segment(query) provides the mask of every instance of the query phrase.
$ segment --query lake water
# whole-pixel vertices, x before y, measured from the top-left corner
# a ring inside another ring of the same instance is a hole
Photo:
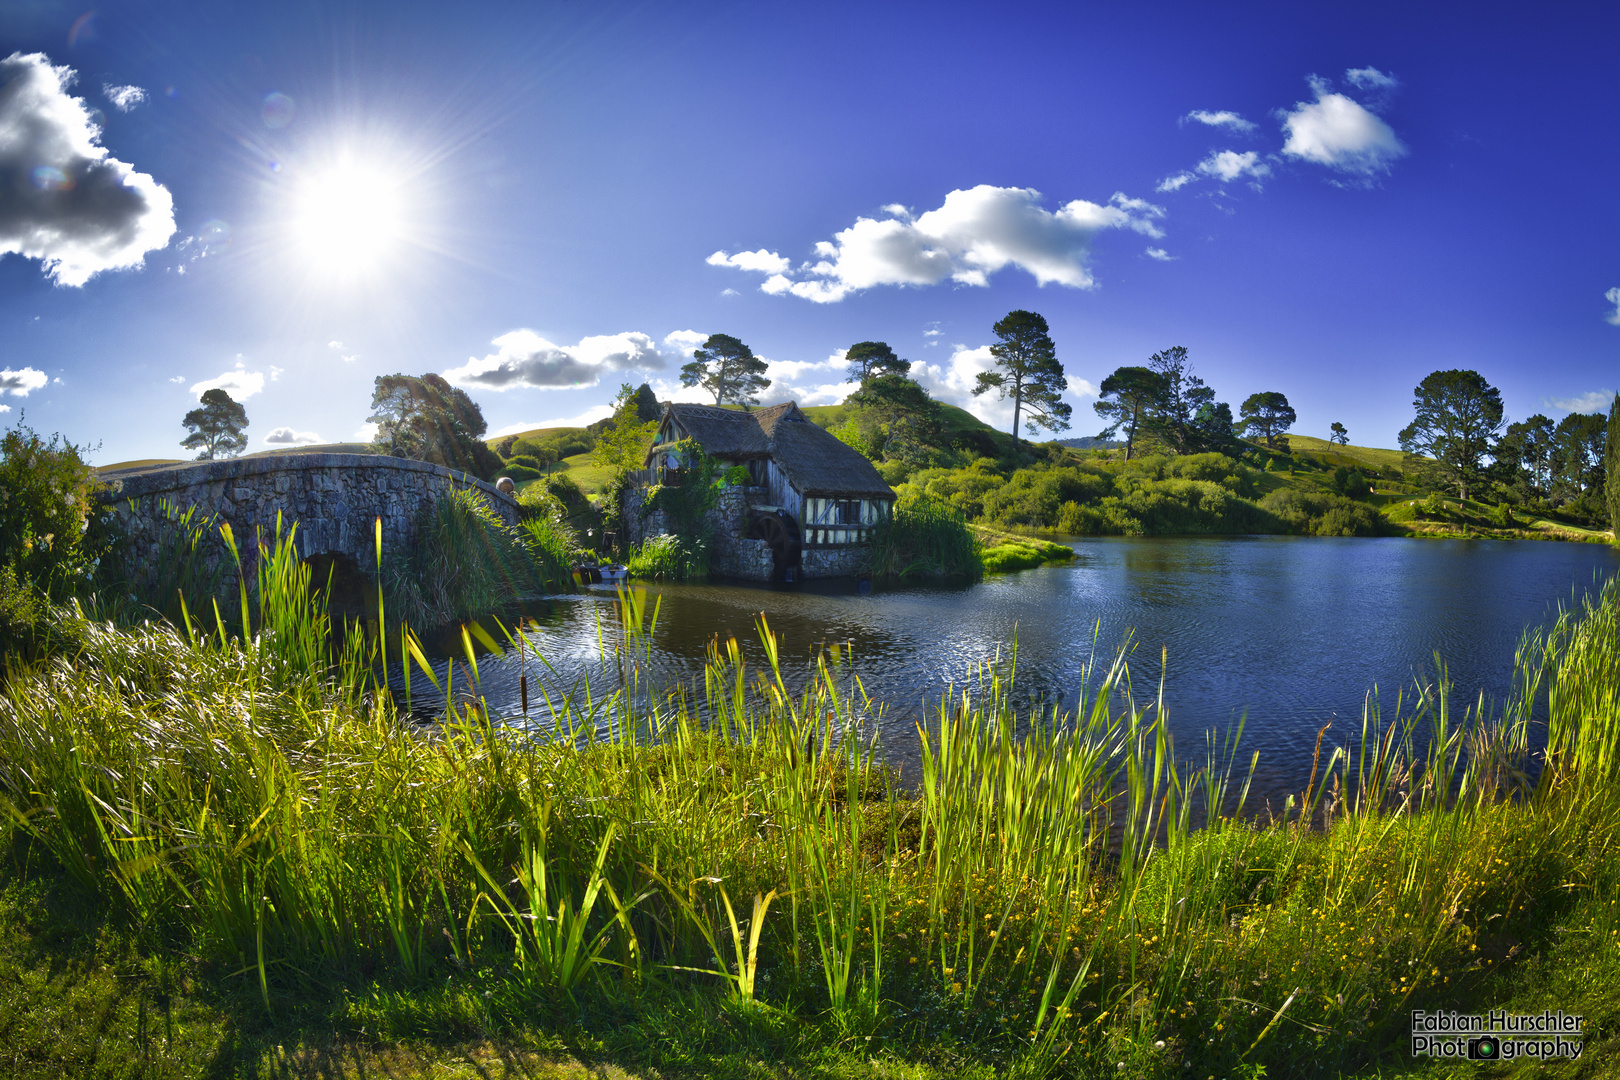
[[[654,678],[663,684],[700,679],[708,641],[735,635],[756,662],[761,656],[753,621],[761,612],[783,641],[784,667],[802,672],[822,643],[848,642],[867,693],[887,706],[881,732],[887,756],[907,772],[916,762],[915,722],[948,685],[968,682],[977,667],[1017,641],[1019,684],[1025,697],[1074,704],[1082,668],[1094,654],[1106,661],[1129,633],[1133,681],[1139,699],[1157,692],[1164,652],[1164,703],[1179,752],[1202,757],[1206,730],[1224,734],[1246,716],[1242,754],[1261,752],[1254,794],[1275,800],[1304,786],[1317,729],[1333,719],[1332,742],[1347,740],[1358,730],[1364,701],[1373,688],[1392,707],[1396,692],[1433,677],[1435,653],[1446,663],[1456,691],[1469,703],[1481,692],[1498,701],[1509,692],[1513,655],[1523,632],[1612,575],[1620,565],[1615,549],[1596,544],[1355,538],[1211,537],[1077,539],[1073,563],[996,576],[971,587],[880,588],[862,596],[853,580],[782,587],[739,584],[646,585],[662,601],[654,641]],[[588,672],[600,688],[607,673],[599,666],[598,621],[612,625],[614,590],[598,586],[581,595],[559,598],[530,634],[540,653],[566,679]],[[481,691],[497,714],[518,715],[518,661],[513,654],[480,660]]]

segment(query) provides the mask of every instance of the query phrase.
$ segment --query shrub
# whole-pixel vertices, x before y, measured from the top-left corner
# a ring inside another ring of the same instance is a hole
[[[92,495],[98,485],[92,471],[82,458],[80,448],[55,434],[48,441],[21,424],[0,438],[0,566],[14,567],[20,580],[31,583],[50,596],[63,595],[87,583],[109,541],[107,511],[97,506]]]
[[[723,479],[724,483],[734,486],[746,486],[752,483],[752,475],[748,467],[741,465],[735,465],[726,470]]]
[[[526,464],[519,463],[515,459],[507,463],[501,471],[502,475],[506,476],[517,482],[529,481],[539,479],[543,473],[539,470]]]
[[[574,584],[571,569],[578,546],[577,536],[569,526],[558,518],[540,515],[527,518],[520,523],[519,534],[533,560],[542,585],[547,592],[574,592]]]
[[[889,519],[875,530],[864,568],[871,575],[884,578],[907,580],[919,578],[963,578],[978,581],[984,572],[979,543],[967,526],[965,515],[947,502],[924,494],[912,493],[899,497]]]
[[[1327,493],[1310,493],[1284,488],[1271,493],[1262,500],[1261,507],[1286,523],[1288,531],[1303,535],[1340,536],[1376,536],[1382,533],[1383,518],[1371,507],[1340,496]]]

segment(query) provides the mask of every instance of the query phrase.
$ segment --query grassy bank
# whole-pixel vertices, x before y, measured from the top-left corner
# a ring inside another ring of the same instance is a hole
[[[12,932],[0,956],[8,972],[10,1075],[57,1075],[95,1050],[108,1073],[134,1075],[139,1061],[202,1062],[213,1075],[328,1075],[428,1071],[437,1057],[527,1055],[535,1074],[606,1062],[637,1075],[1153,1076],[1330,1074],[1406,1066],[1404,1021],[1410,1008],[1484,1007],[1542,996],[1587,1015],[1594,1044],[1620,1031],[1613,982],[1620,929],[1620,591],[1611,583],[1595,606],[1568,616],[1520,653],[1518,699],[1484,717],[1441,683],[1322,749],[1309,789],[1264,822],[1240,811],[1249,761],[1217,747],[1189,763],[1116,657],[1091,666],[1075,713],[1018,711],[1011,662],[989,666],[926,723],[917,789],[897,790],[867,737],[875,711],[827,652],[799,695],[774,665],[748,670],[735,643],[716,642],[702,684],[666,697],[637,684],[649,614],[633,594],[604,634],[624,681],[557,697],[558,730],[528,738],[495,725],[476,698],[476,664],[456,665],[455,710],[427,731],[407,726],[359,665],[326,672],[294,625],[252,640],[81,625],[79,654],[13,672],[0,703],[0,789],[8,846],[0,918]],[[1549,693],[1548,764],[1530,786],[1525,699]]]

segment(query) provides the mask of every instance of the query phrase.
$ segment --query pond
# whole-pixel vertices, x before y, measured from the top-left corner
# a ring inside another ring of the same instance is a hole
[[[1375,690],[1389,714],[1397,693],[1434,678],[1436,654],[1446,666],[1460,703],[1472,703],[1481,692],[1498,703],[1509,691],[1514,653],[1524,631],[1613,575],[1620,563],[1615,549],[1603,545],[1520,541],[1257,537],[1077,538],[1073,562],[994,577],[973,586],[878,588],[863,594],[851,579],[786,587],[727,583],[646,585],[662,605],[652,641],[652,678],[663,685],[700,679],[709,640],[735,636],[753,661],[761,660],[754,620],[761,612],[783,643],[784,668],[803,673],[821,645],[848,642],[855,670],[872,700],[886,704],[880,730],[887,758],[908,773],[917,763],[915,723],[948,686],[968,683],[977,667],[1016,646],[1022,697],[1074,705],[1083,668],[1094,655],[1105,663],[1128,636],[1133,683],[1139,700],[1157,694],[1163,664],[1163,705],[1180,754],[1202,758],[1207,730],[1223,736],[1243,718],[1242,760],[1259,750],[1254,794],[1275,801],[1304,787],[1317,730],[1331,719],[1330,746],[1358,732],[1365,698]],[[597,586],[578,596],[559,597],[529,632],[537,650],[564,681],[589,673],[598,691],[609,675],[599,662],[598,621],[613,626],[613,589]],[[481,691],[497,714],[520,720],[516,653],[480,659]]]

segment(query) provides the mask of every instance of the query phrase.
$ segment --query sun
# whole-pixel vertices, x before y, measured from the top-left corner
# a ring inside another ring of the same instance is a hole
[[[292,210],[292,224],[298,247],[317,270],[334,277],[347,278],[365,275],[384,267],[406,237],[406,208],[399,183],[380,168],[353,161],[341,161],[307,176],[298,186]]]

